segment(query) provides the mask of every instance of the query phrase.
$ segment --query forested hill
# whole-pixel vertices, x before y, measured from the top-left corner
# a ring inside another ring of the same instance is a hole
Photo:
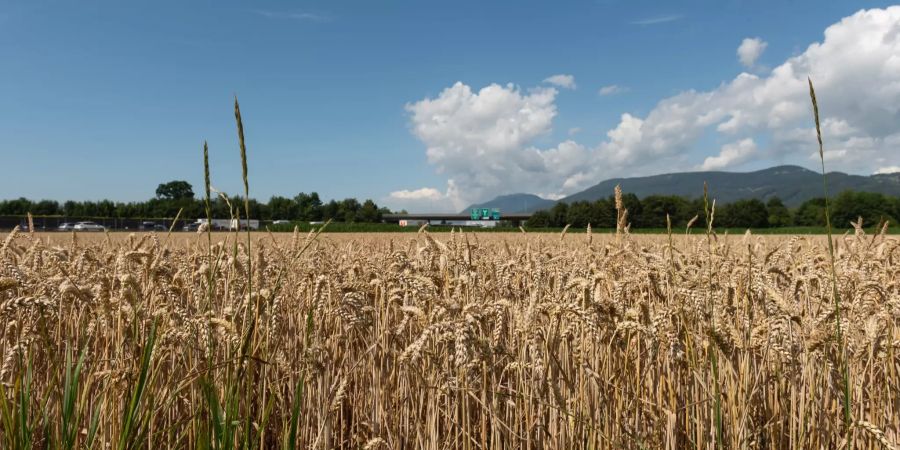
[[[758,199],[764,201],[777,196],[789,207],[796,207],[808,200],[822,196],[822,177],[820,173],[799,166],[785,165],[751,172],[724,172],[720,171],[671,173],[652,176],[608,179],[582,191],[563,198],[561,202],[594,201],[609,197],[618,183],[624,192],[634,194],[639,198],[655,195],[675,195],[687,198],[701,197],[703,193],[703,183],[708,182],[711,196],[721,205],[743,199]],[[900,173],[865,176],[848,174],[840,172],[830,172],[827,176],[829,193],[834,196],[846,190],[879,193],[895,197],[900,196]],[[498,197],[490,201],[475,204],[470,207],[499,208],[506,213],[524,213],[550,208],[555,202],[530,194],[513,194]]]
[[[610,179],[560,200],[568,203],[581,200],[593,201],[610,196],[618,183],[624,192],[632,193],[641,198],[651,195],[673,195],[696,198],[702,196],[704,182],[708,183],[711,195],[720,203],[729,203],[742,199],[758,199],[764,201],[777,196],[789,207],[798,206],[807,200],[822,196],[822,177],[820,173],[797,166],[785,165],[752,172],[692,172],[665,174],[654,176]],[[892,196],[900,196],[900,173],[866,176],[854,175],[838,172],[829,172],[827,176],[829,192],[834,195],[847,190],[879,193]]]

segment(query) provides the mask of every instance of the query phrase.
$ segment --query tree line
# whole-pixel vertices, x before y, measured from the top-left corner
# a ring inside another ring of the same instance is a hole
[[[205,200],[196,199],[191,185],[185,181],[173,181],[159,185],[154,198],[139,202],[114,202],[109,200],[93,201],[66,201],[61,203],[53,200],[34,201],[24,198],[0,201],[0,215],[24,215],[28,213],[39,216],[130,218],[171,218],[176,216],[180,209],[182,219],[206,218]],[[302,192],[293,197],[274,196],[264,203],[251,198],[249,202],[251,219],[272,220],[357,222],[370,223],[380,222],[383,214],[389,214],[390,210],[379,206],[369,198],[361,202],[354,198],[323,202],[316,192],[306,193]],[[244,202],[241,196],[230,196],[226,199],[219,197],[212,198],[211,205],[212,218],[232,218],[231,210],[239,208],[242,216]]]
[[[766,202],[756,199],[746,199],[716,206],[713,222],[716,227],[755,228],[798,226],[822,226],[825,222],[825,198],[810,199],[794,209],[786,207],[779,197],[771,197]],[[623,205],[628,211],[627,219],[633,228],[666,228],[666,215],[670,216],[673,227],[683,227],[696,216],[695,226],[705,226],[703,198],[687,198],[671,195],[653,195],[640,199],[635,194],[623,194]],[[593,227],[612,228],[616,226],[615,199],[611,196],[597,201],[578,201],[570,203],[558,203],[550,209],[535,212],[527,222],[529,227],[562,227],[569,224],[574,227],[584,227],[590,223]],[[837,226],[844,227],[861,216],[866,224],[877,224],[884,219],[895,225],[900,215],[900,198],[875,193],[844,191],[830,201],[831,221]]]
[[[181,211],[182,219],[206,218],[205,201],[196,199],[191,185],[183,180],[159,184],[155,197],[143,202],[79,201],[30,200],[25,198],[0,201],[0,215],[6,216],[31,214],[41,216],[126,218],[173,218]],[[333,220],[337,222],[376,223],[392,211],[368,199],[361,202],[354,198],[323,202],[317,192],[300,193],[293,197],[273,196],[266,203],[249,199],[251,219],[270,220],[315,221]],[[797,226],[822,226],[825,221],[825,198],[811,199],[792,209],[785,206],[781,199],[773,197],[764,202],[756,199],[747,199],[716,206],[714,223],[717,227],[754,228]],[[635,228],[665,228],[667,213],[674,227],[683,227],[697,215],[696,226],[705,226],[703,199],[666,195],[653,195],[640,199],[635,194],[625,193],[622,198],[624,207],[628,210],[628,222]],[[559,202],[552,209],[536,211],[527,222],[527,226],[535,228],[574,226],[583,227],[614,228],[616,220],[615,201],[612,196],[596,201]],[[846,226],[861,216],[867,224],[877,224],[883,219],[897,225],[900,215],[900,198],[875,193],[846,191],[831,200],[831,221],[838,226]],[[238,196],[212,198],[211,206],[212,218],[231,218],[231,210],[239,208],[243,215],[243,198]]]

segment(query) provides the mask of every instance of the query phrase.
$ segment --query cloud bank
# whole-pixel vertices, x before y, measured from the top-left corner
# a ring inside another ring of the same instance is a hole
[[[438,192],[447,209],[460,209],[469,203],[512,192],[539,192],[554,196],[572,193],[613,176],[629,176],[698,168],[704,170],[738,169],[743,164],[799,163],[810,166],[818,159],[808,95],[807,75],[814,81],[819,99],[827,162],[833,170],[864,173],[897,166],[900,144],[900,6],[860,11],[826,28],[824,38],[764,74],[741,73],[711,90],[689,90],[661,100],[644,116],[623,112],[617,125],[606,132],[604,141],[588,145],[569,139],[548,148],[537,148],[538,139],[551,133],[558,91],[550,86],[523,90],[517,86],[492,84],[477,90],[459,81],[436,96],[406,105],[413,134],[425,145],[428,162],[449,180],[446,188]],[[760,38],[753,44],[742,43],[738,53],[742,63],[754,64],[766,46]]]

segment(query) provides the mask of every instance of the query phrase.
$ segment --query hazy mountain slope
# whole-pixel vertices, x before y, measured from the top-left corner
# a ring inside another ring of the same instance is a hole
[[[536,195],[520,193],[514,194],[499,196],[490,201],[474,204],[460,212],[464,214],[468,214],[472,208],[498,208],[504,213],[524,213],[531,212],[552,207],[555,203],[555,201],[542,198]]]
[[[694,197],[702,197],[704,181],[708,183],[711,195],[720,204],[751,198],[766,200],[774,196],[780,197],[788,207],[795,207],[809,199],[822,196],[822,178],[820,173],[798,166],[786,165],[750,172],[694,172],[674,173],[640,177],[610,179],[559,200],[566,202],[585,200],[591,201],[612,196],[615,185],[620,184],[624,192],[636,194],[640,198],[655,194]],[[900,173],[867,176],[851,175],[840,172],[832,172],[827,174],[829,193],[832,197],[845,190],[875,192],[900,197]],[[512,194],[498,197],[489,201],[471,205],[462,212],[467,213],[474,207],[498,208],[507,213],[524,213],[551,208],[556,202],[530,194]]]
[[[708,183],[711,195],[720,203],[728,203],[739,199],[754,198],[765,200],[777,195],[789,206],[797,206],[808,199],[822,196],[822,178],[819,173],[797,166],[778,166],[762,170],[744,173],[732,172],[685,172],[642,177],[610,179],[562,199],[566,202],[582,200],[592,201],[612,195],[615,185],[620,184],[623,191],[633,193],[641,198],[656,194],[676,195],[688,197],[702,197],[704,181]],[[846,174],[832,171],[828,176],[829,194],[834,195],[846,190],[877,192],[900,197],[900,174],[864,176]]]

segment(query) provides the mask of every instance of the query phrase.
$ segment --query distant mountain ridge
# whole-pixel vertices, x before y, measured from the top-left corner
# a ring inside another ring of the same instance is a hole
[[[608,179],[584,190],[560,199],[561,202],[593,201],[611,196],[617,183],[627,193],[632,193],[642,198],[652,195],[675,195],[693,198],[702,196],[704,181],[708,184],[711,197],[721,204],[729,203],[741,199],[753,199],[766,200],[777,195],[788,207],[795,207],[810,199],[822,196],[822,177],[820,173],[799,166],[784,165],[750,172],[726,172],[722,171],[673,173],[650,176]],[[900,173],[882,174],[868,176],[852,175],[840,172],[828,172],[827,177],[829,195],[833,196],[847,190],[871,192],[900,197]],[[528,194],[514,194],[502,196],[490,201],[471,206],[497,208],[508,213],[525,213],[550,208],[556,202]],[[524,208],[521,199],[531,198]]]
[[[550,208],[557,202],[543,198],[533,194],[519,193],[521,194],[512,194],[499,196],[487,202],[472,204],[460,213],[467,214],[474,208],[499,208],[501,212],[512,213],[525,213]]]

